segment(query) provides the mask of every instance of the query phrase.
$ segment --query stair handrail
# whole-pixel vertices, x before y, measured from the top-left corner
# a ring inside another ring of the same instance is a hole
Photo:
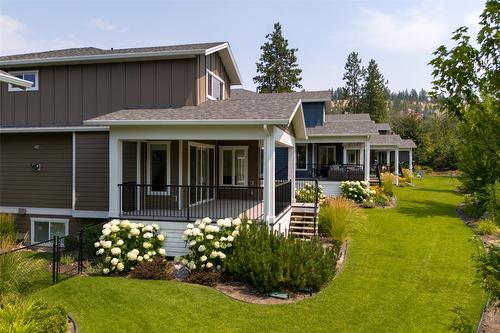
[[[314,235],[317,235],[317,216],[318,210],[319,192],[319,183],[317,179],[315,179],[315,190],[314,205],[313,232]]]

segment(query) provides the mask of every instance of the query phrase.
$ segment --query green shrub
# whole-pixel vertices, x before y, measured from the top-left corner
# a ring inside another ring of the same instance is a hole
[[[161,257],[155,257],[150,261],[143,261],[132,270],[128,275],[133,278],[144,279],[161,280],[165,280],[172,279],[174,272],[173,273],[174,267],[167,260]]]
[[[382,175],[382,185],[384,193],[389,197],[393,197],[394,195],[394,176],[390,173],[387,172]]]
[[[485,220],[481,220],[478,224],[475,229],[475,232],[480,235],[489,235],[493,234],[497,231],[498,227],[492,219],[487,219]]]
[[[304,187],[301,189],[297,189],[295,193],[295,197],[297,202],[302,203],[314,203],[315,201],[315,186],[311,183],[305,183]],[[318,200],[320,200],[324,198],[323,192],[323,188],[320,184],[318,187]]]
[[[73,235],[69,235],[63,238],[64,242],[64,250],[67,251],[77,251],[79,248],[79,240],[77,236]]]
[[[500,181],[496,181],[495,183],[486,186],[486,191],[485,206],[486,210],[495,223],[500,226]]]
[[[476,196],[469,194],[465,194],[464,197],[464,204],[462,209],[464,213],[465,214],[470,217],[476,218],[480,218],[483,214],[484,210]]]
[[[330,198],[320,207],[318,221],[319,219],[319,228],[322,233],[325,233],[334,240],[344,242],[360,222],[366,220],[366,218],[361,209],[350,200],[342,197],[338,197],[334,198]]]
[[[464,309],[461,307],[455,307],[450,311],[452,311],[454,315],[454,319],[453,320],[449,327],[449,331],[451,332],[462,333],[475,333],[476,331],[473,324],[470,319],[466,317],[464,313]]]
[[[10,214],[0,213],[0,239],[3,239],[8,238],[16,241],[17,235],[14,222],[14,215]]]
[[[61,306],[54,307],[50,306],[44,302],[38,300],[28,299],[24,299],[17,295],[9,297],[3,297],[0,306],[0,332],[21,333],[21,332],[38,333],[66,333],[67,329],[67,315],[65,310]]]
[[[475,258],[476,260],[476,268],[479,273],[481,277],[481,283],[483,287],[490,295],[493,301],[500,300],[500,246],[492,244],[491,245],[487,245],[485,251]]]
[[[65,254],[60,257],[60,264],[65,265],[69,265],[75,262],[75,258],[70,254]]]
[[[185,282],[213,287],[215,287],[219,282],[221,278],[221,274],[220,272],[208,271],[192,271],[186,279]]]
[[[267,292],[284,289],[292,289],[311,288],[317,291],[334,276],[338,251],[338,247],[325,249],[320,241],[315,238],[310,241],[303,241],[287,238],[280,234],[271,233],[266,225],[246,225],[240,229],[240,235],[235,241],[232,254],[227,259],[224,266],[227,272],[233,276],[236,280],[249,282],[261,292]]]
[[[375,205],[380,207],[384,207],[389,206],[390,202],[389,198],[383,193],[377,193],[371,197]]]

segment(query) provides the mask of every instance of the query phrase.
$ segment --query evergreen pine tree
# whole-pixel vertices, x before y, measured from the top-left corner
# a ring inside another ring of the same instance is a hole
[[[302,70],[298,67],[296,53],[298,49],[288,47],[288,40],[283,37],[281,25],[278,22],[274,24],[274,31],[266,36],[267,41],[261,47],[262,53],[258,63],[256,63],[258,75],[253,78],[254,83],[258,84],[257,90],[261,93],[291,92],[295,88],[302,88],[300,75]]]
[[[346,111],[352,113],[356,113],[360,112],[360,106],[362,90],[362,81],[364,74],[364,69],[361,64],[362,61],[359,57],[357,52],[351,52],[348,57],[344,68],[345,72],[343,76],[343,80],[345,81],[345,85],[343,89],[344,94],[343,98],[347,100]]]
[[[380,72],[377,63],[372,59],[369,63],[366,73],[365,80],[362,90],[363,94],[362,103],[362,111],[369,113],[372,119],[377,122],[384,122],[387,118],[387,113],[388,103],[386,82],[383,76]]]

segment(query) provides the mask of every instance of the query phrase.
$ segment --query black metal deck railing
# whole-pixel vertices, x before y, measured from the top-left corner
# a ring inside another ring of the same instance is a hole
[[[291,181],[277,181],[275,185],[275,215],[277,216],[290,206],[292,202],[292,185]]]
[[[254,220],[263,220],[263,187],[221,186],[181,185],[160,185],[125,183],[119,184],[120,208],[120,216],[131,218],[165,220],[169,219],[180,220],[192,220],[207,217],[214,219],[230,217],[230,218],[245,217]]]
[[[364,164],[308,164],[307,169],[310,178],[318,178],[323,180],[336,181],[343,181],[364,180]]]

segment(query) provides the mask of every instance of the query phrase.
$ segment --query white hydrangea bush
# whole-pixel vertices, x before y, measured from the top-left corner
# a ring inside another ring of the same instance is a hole
[[[181,263],[191,270],[199,270],[218,271],[222,269],[224,260],[231,253],[233,242],[238,236],[242,222],[239,218],[235,219],[225,218],[227,219],[220,219],[215,222],[207,217],[192,223],[187,224],[183,237],[189,248],[189,253],[185,256],[175,258],[175,261]],[[246,224],[251,224],[251,221],[246,221]]]
[[[135,268],[135,266],[144,261],[152,261],[152,258],[156,256],[166,257],[166,252],[162,247],[165,237],[160,231],[158,224],[147,225],[140,223],[132,223],[127,220],[122,220],[114,219],[103,225],[102,234],[94,245],[96,249],[96,254],[101,257],[103,265],[103,274],[118,273],[126,273]]]
[[[295,197],[297,202],[302,203],[314,203],[315,201],[315,195],[316,191],[315,186],[311,183],[307,182],[309,183],[305,183],[303,188],[301,189],[297,189],[295,192]],[[318,200],[322,200],[324,198],[323,191],[323,186],[319,184],[318,189]]]
[[[342,181],[340,187],[341,193],[343,197],[350,199],[358,203],[362,203],[370,199],[371,196],[377,192],[370,189],[369,182],[365,181]]]

